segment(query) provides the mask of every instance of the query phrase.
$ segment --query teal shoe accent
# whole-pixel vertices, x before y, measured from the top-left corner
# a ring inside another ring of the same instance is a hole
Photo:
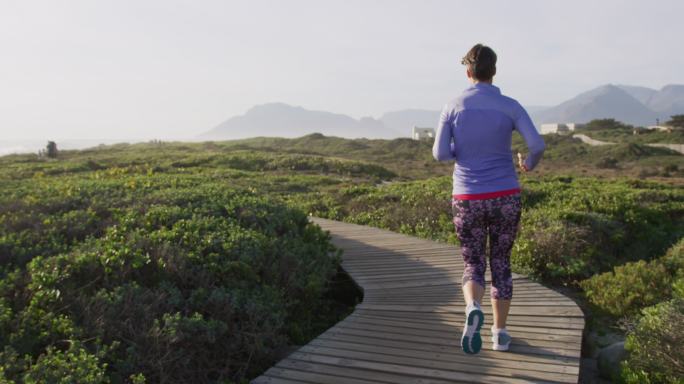
[[[464,352],[468,354],[477,354],[481,349],[482,345],[482,341],[480,333],[480,330],[484,322],[484,314],[479,308],[475,308],[468,312],[467,319],[461,341],[461,345]]]

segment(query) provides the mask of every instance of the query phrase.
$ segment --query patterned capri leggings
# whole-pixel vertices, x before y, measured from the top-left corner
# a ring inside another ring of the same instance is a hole
[[[511,300],[513,290],[510,263],[510,253],[516,237],[521,214],[521,197],[517,194],[479,200],[452,200],[453,221],[457,236],[461,244],[461,248],[464,264],[463,285],[472,280],[485,287],[485,280],[487,245],[487,241],[489,237],[489,259],[492,278],[491,297],[495,299]]]

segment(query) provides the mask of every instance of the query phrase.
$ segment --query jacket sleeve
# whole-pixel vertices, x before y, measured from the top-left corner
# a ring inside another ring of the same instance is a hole
[[[441,112],[436,132],[435,139],[432,150],[433,156],[437,161],[444,161],[455,160],[454,149],[451,123],[453,120],[450,106],[448,104],[443,107]]]
[[[545,149],[545,144],[542,136],[538,132],[527,112],[525,110],[519,103],[516,103],[516,112],[514,120],[515,128],[522,136],[527,146],[529,152],[524,161],[525,167],[529,170],[534,169],[540,160]]]

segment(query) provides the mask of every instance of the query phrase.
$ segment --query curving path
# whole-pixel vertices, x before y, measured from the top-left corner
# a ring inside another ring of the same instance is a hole
[[[593,139],[586,135],[580,134],[574,134],[572,138],[577,138],[586,144],[593,146],[597,146],[612,145],[617,143],[612,142],[602,141]],[[665,148],[679,153],[684,155],[684,144],[678,144],[656,143],[643,144],[652,147]]]
[[[617,144],[613,142],[602,141],[590,138],[589,136],[582,134],[575,134],[571,137],[579,139],[586,144],[593,146],[597,146],[610,145]]]
[[[490,341],[491,309],[488,303],[484,304],[483,349],[478,355],[467,355],[459,348],[464,316],[464,305],[460,288],[462,261],[454,246],[369,227],[317,218],[311,219],[332,234],[334,244],[344,249],[342,266],[364,291],[364,298],[352,314],[285,358],[253,380],[253,384],[328,383],[363,384],[384,383],[444,384],[449,383],[507,383],[550,382],[574,383],[578,381],[581,343],[584,324],[583,313],[573,301],[559,293],[514,273],[514,297],[507,327],[514,339],[509,352],[492,351]]]

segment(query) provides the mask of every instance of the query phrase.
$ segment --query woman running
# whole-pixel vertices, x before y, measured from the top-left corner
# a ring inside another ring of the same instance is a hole
[[[454,160],[452,201],[453,221],[464,261],[463,292],[466,308],[466,319],[461,341],[463,351],[470,354],[478,353],[482,345],[480,329],[484,322],[484,315],[480,307],[485,291],[486,254],[488,253],[492,280],[491,299],[494,320],[492,328],[492,349],[503,351],[508,350],[511,338],[505,328],[513,291],[510,263],[510,253],[516,236],[521,213],[520,189],[511,149],[512,131],[517,130],[525,140],[529,154],[524,160],[518,153],[518,164],[522,172],[528,172],[535,168],[545,150],[545,144],[526,111],[516,100],[502,95],[499,88],[491,84],[496,71],[497,57],[493,49],[478,43],[469,50],[462,61],[466,68],[466,75],[473,84],[458,97],[445,105],[441,113],[433,149],[433,157],[439,161]]]

